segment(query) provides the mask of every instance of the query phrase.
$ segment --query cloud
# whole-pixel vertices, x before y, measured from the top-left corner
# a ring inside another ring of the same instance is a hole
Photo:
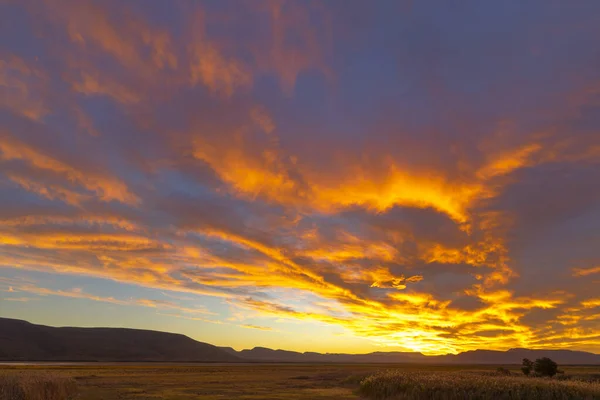
[[[104,176],[99,173],[90,172],[86,173],[80,169],[55,158],[17,139],[5,132],[0,132],[0,161],[7,163],[14,161],[22,161],[35,170],[55,175],[64,181],[81,185],[84,189],[96,193],[99,199],[105,201],[117,200],[126,203],[139,203],[139,198],[129,191],[126,185],[117,178]],[[40,194],[45,197],[54,198],[53,193],[58,192],[58,197],[65,195],[66,202],[75,203],[84,197],[67,189],[60,188],[47,190],[45,185],[27,180],[21,180],[15,175],[9,173],[8,177],[26,189]]]
[[[190,68],[190,80],[193,86],[199,83],[204,84],[212,93],[219,93],[226,96],[231,96],[236,89],[250,86],[252,83],[252,75],[248,67],[234,59],[227,59],[217,48],[215,44],[206,40],[204,16],[203,12],[197,12],[194,17],[191,23],[192,29],[192,39],[188,49],[191,61]]]
[[[596,267],[584,268],[574,268],[573,270],[574,276],[578,277],[582,277],[598,273],[600,273],[600,266]]]
[[[261,326],[250,324],[243,324],[245,325],[240,325],[244,328],[260,330],[265,331],[273,331],[274,329],[270,327]]]
[[[38,120],[44,117],[49,111],[45,101],[44,91],[48,78],[44,72],[36,66],[28,65],[24,60],[19,57],[14,55],[10,55],[5,59],[0,61],[0,107],[8,109],[15,113],[34,120]]]
[[[214,320],[201,317],[185,315],[180,314],[168,313],[163,313],[159,312],[158,315],[160,315],[178,318],[185,319],[185,320],[198,321],[216,324],[221,325],[219,324],[223,324],[223,322],[219,320]]]
[[[86,73],[84,73],[79,81],[73,82],[73,89],[74,91],[88,95],[107,95],[122,103],[130,104],[131,103],[137,103],[140,99],[137,94],[125,87],[121,86],[117,83],[106,81],[100,81],[98,78]]]
[[[190,314],[197,314],[210,315],[211,313],[201,306],[195,307],[185,307],[169,301],[149,299],[142,298],[138,299],[129,299],[125,300],[112,297],[97,296],[92,294],[86,293],[80,288],[75,288],[68,290],[56,290],[30,285],[16,287],[16,291],[30,293],[40,296],[57,296],[90,300],[120,305],[139,306],[164,310],[173,310]],[[21,302],[26,300],[17,300]],[[7,298],[9,301],[11,298]]]
[[[5,301],[18,302],[26,302],[38,300],[39,299],[28,297],[5,297],[1,299]]]
[[[0,68],[0,157],[0,267],[90,278],[99,277],[169,293],[169,300],[115,298],[81,291],[40,288],[33,282],[6,281],[4,286],[35,294],[151,308],[181,318],[225,324],[206,310],[185,306],[197,295],[211,296],[253,316],[331,325],[378,345],[397,346],[433,354],[483,348],[548,347],[600,350],[595,302],[597,245],[600,191],[591,183],[599,180],[600,77],[592,39],[599,33],[595,7],[558,11],[549,4],[534,12],[515,12],[494,5],[474,8],[458,14],[420,4],[397,13],[380,4],[367,10],[356,1],[344,5],[294,2],[177,4],[167,10],[153,3],[57,2],[11,4],[15,22],[0,28],[8,40]]]

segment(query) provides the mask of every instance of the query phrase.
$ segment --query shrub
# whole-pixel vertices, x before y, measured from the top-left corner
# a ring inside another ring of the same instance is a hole
[[[524,375],[528,376],[530,374],[534,364],[532,361],[527,358],[524,358],[522,362],[522,366],[521,369]]]
[[[558,368],[558,364],[549,358],[545,357],[544,358],[536,359],[533,368],[537,375],[542,376],[549,376],[551,377],[557,374]]]
[[[75,381],[70,378],[52,374],[19,373],[21,374],[4,375],[0,375],[0,400],[67,400],[74,399],[77,393],[77,387]]]

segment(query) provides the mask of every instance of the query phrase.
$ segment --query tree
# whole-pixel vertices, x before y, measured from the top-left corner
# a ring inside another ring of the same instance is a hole
[[[555,376],[558,370],[558,366],[556,362],[546,357],[542,357],[544,358],[536,359],[533,368],[537,375],[544,376],[548,376],[550,377]]]
[[[530,360],[528,358],[524,358],[522,362],[522,366],[521,369],[524,374],[528,376],[530,373],[534,365],[534,363]]]

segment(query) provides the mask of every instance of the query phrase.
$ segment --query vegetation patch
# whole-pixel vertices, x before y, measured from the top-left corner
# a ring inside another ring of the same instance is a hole
[[[571,381],[545,378],[534,378],[500,375],[494,376],[451,372],[405,371],[391,370],[370,376],[361,382],[359,393],[370,399],[450,400],[479,399],[533,400],[552,399],[560,400],[579,399],[600,399],[600,384],[596,382]]]
[[[77,385],[74,379],[68,377],[47,373],[17,373],[19,374],[0,375],[0,400],[67,400],[74,399],[77,394]]]

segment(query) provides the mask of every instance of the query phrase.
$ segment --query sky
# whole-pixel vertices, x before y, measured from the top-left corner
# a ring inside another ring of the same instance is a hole
[[[600,1],[541,1],[169,1],[8,0],[0,7],[0,316],[55,326],[117,326],[183,333],[197,340],[240,349],[260,346],[301,351],[361,353],[376,351],[418,351],[427,354],[454,353],[476,349],[557,348],[600,352]]]

